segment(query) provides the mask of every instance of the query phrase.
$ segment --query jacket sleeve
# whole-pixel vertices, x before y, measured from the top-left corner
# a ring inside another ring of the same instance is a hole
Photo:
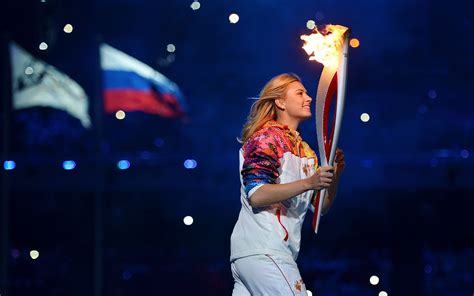
[[[278,139],[278,135],[273,134],[268,131],[253,136],[245,143],[243,148],[244,152],[244,160],[241,172],[243,183],[248,200],[256,190],[265,184],[274,184],[279,176],[280,158],[282,154]]]

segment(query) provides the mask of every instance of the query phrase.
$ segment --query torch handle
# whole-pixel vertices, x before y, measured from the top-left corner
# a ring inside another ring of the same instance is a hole
[[[350,30],[345,31],[343,47],[337,70],[328,67],[324,67],[322,72],[317,91],[316,112],[316,123],[318,138],[318,143],[320,154],[320,160],[321,166],[334,165],[335,154],[337,147],[344,109],[346,86],[347,71]],[[332,136],[332,140],[327,141],[327,121],[324,119],[329,112],[330,101],[334,92],[330,85],[334,75],[337,75],[337,88],[336,111],[334,122],[334,128]],[[315,203],[315,210],[313,220],[313,229],[316,234],[319,228],[320,218],[327,189],[322,189],[317,193],[317,197]],[[331,147],[328,146],[329,158],[326,151],[326,147],[330,142]]]
[[[349,46],[350,30],[347,30],[344,36],[345,39],[343,44],[342,53],[340,57],[339,67],[337,71],[337,101],[335,121],[334,129],[334,133],[329,161],[329,165],[334,165],[335,152],[336,152],[339,135],[342,124],[344,110],[346,89],[348,56]]]

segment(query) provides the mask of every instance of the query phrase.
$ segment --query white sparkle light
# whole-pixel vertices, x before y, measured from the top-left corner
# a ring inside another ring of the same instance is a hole
[[[39,46],[39,49],[42,50],[46,50],[48,48],[48,44],[44,42],[41,42]]]
[[[25,68],[25,73],[26,75],[30,75],[34,73],[34,69],[31,67],[29,66]]]
[[[122,120],[126,117],[126,113],[124,111],[120,110],[118,111],[117,111],[115,115],[118,120]]]
[[[239,20],[239,16],[235,13],[233,13],[229,15],[229,19],[230,23],[234,24],[238,22]]]
[[[363,113],[362,115],[361,113],[360,120],[363,122],[368,122],[370,119],[370,117],[368,113]]]
[[[31,250],[30,253],[30,257],[34,260],[38,258],[39,256],[39,252],[36,250]]]
[[[193,224],[193,218],[191,216],[188,216],[184,217],[183,221],[185,225],[189,226]]]
[[[369,280],[371,284],[375,286],[376,285],[379,283],[379,277],[378,277],[374,275],[375,276],[371,276]]]
[[[190,6],[193,10],[197,10],[199,9],[201,5],[200,2],[196,1],[194,1]]]
[[[167,50],[170,54],[171,53],[175,52],[176,48],[174,44],[168,44],[167,46]]]
[[[63,29],[64,32],[67,33],[72,33],[73,29],[73,26],[70,24],[66,24]]]

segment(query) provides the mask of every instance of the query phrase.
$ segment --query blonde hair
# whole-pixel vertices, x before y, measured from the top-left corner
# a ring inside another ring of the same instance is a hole
[[[277,113],[275,100],[279,98],[284,98],[289,84],[293,82],[301,82],[301,79],[296,74],[290,73],[285,73],[274,77],[269,81],[266,84],[261,91],[259,97],[252,105],[246,123],[244,124],[239,142],[244,143],[258,130],[267,122],[271,120],[275,120]]]

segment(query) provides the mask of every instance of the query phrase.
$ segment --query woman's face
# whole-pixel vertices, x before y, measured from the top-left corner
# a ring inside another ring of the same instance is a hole
[[[282,102],[284,106],[284,112],[286,112],[288,116],[293,118],[302,120],[311,117],[311,104],[312,98],[308,95],[306,90],[304,86],[299,82],[293,82],[288,85],[286,94],[286,98],[283,99]]]

